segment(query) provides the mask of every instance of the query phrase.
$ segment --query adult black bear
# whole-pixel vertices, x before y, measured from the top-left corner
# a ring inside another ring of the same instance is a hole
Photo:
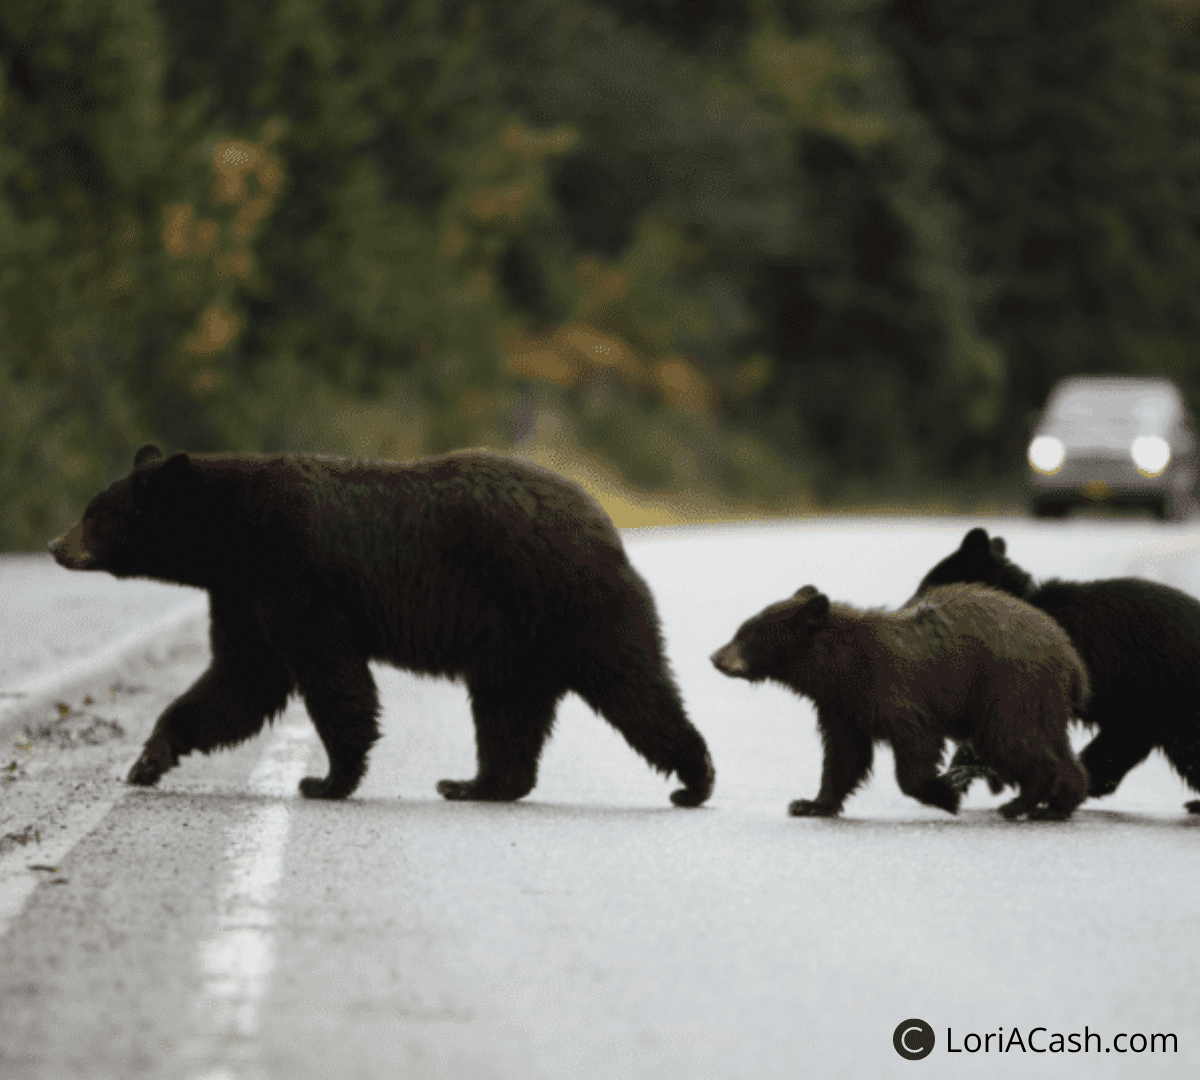
[[[1121,578],[1084,582],[1049,580],[1037,586],[1031,576],[1007,558],[1005,541],[977,527],[967,533],[959,549],[938,563],[920,583],[914,600],[932,587],[954,582],[979,582],[1022,598],[1050,615],[1065,629],[1089,671],[1093,693],[1083,721],[1098,733],[1079,755],[1090,777],[1089,796],[1112,794],[1129,770],[1143,761],[1152,749],[1159,748],[1191,788],[1200,792],[1200,602],[1177,589],[1143,579]],[[1200,814],[1200,799],[1186,804],[1188,811]]]
[[[255,734],[299,691],[327,751],[330,775],[300,782],[305,797],[342,798],[354,791],[365,770],[368,750],[378,736],[376,688],[367,661],[382,660],[415,672],[463,678],[470,693],[477,737],[478,775],[470,781],[442,780],[437,789],[448,799],[515,800],[531,791],[558,700],[572,690],[606,718],[655,769],[676,774],[685,786],[671,795],[676,805],[697,806],[709,797],[715,776],[704,740],[688,720],[667,665],[652,595],[627,558],[619,535],[602,509],[579,488],[550,471],[485,452],[464,452],[403,464],[308,455],[190,455],[180,452],[165,460],[150,444],[136,453],[133,472],[93,498],[80,521],[48,546],[63,566],[203,587],[210,594],[212,663],[206,673],[162,714],[128,780],[152,785],[186,753],[234,744]]]
[[[744,622],[731,642],[712,655],[714,666],[731,677],[779,682],[814,700],[824,748],[821,788],[816,800],[795,800],[788,809],[793,816],[834,816],[871,769],[874,741],[891,742],[900,790],[922,802],[957,813],[961,794],[939,770],[945,738],[971,742],[983,764],[1020,789],[1019,795],[999,809],[1007,817],[1066,819],[1086,795],[1087,778],[1070,748],[1066,727],[1088,696],[1086,671],[1063,631],[1052,619],[1021,601],[994,590],[967,584],[931,589],[920,602],[898,612],[866,611],[831,602],[811,585]]]

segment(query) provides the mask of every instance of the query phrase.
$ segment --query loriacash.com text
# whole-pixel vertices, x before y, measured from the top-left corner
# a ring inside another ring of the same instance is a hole
[[[1177,1036],[1173,1033],[1117,1033],[1107,1045],[1098,1032],[1092,1032],[1086,1025],[1083,1033],[1075,1032],[1066,1033],[1052,1032],[1041,1026],[1027,1029],[1024,1033],[1015,1026],[1006,1032],[1002,1026],[995,1031],[980,1033],[972,1032],[960,1037],[960,1041],[956,1044],[952,1028],[947,1028],[946,1051],[950,1053],[1008,1052],[1061,1053],[1115,1052],[1120,1053],[1170,1052],[1178,1053]]]

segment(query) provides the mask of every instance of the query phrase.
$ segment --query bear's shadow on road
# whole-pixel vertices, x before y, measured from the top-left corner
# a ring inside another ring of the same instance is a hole
[[[1200,828],[1200,816],[1181,809],[1177,816],[1157,812],[1114,811],[1088,808],[1084,806],[1066,821],[1047,821],[1007,820],[993,808],[973,808],[961,810],[957,815],[933,818],[896,818],[841,816],[836,818],[804,818],[797,821],[817,823],[818,827],[896,829],[932,828],[942,830],[1018,830],[1044,832],[1050,830],[1068,833],[1107,831],[1116,828],[1183,829]]]
[[[189,804],[211,810],[236,806],[250,807],[278,803],[344,815],[385,812],[402,817],[483,817],[493,820],[500,817],[535,819],[677,819],[681,824],[692,815],[704,818],[706,830],[723,817],[743,823],[747,815],[714,805],[685,810],[666,803],[661,806],[608,804],[597,802],[579,803],[532,799],[513,802],[478,802],[447,800],[436,797],[377,795],[329,801],[260,794],[231,788],[222,790],[163,791],[139,789],[129,794],[148,808],[156,800],[161,800],[164,809],[178,810]],[[943,817],[842,816],[831,818],[789,818],[781,812],[780,819],[790,823],[799,837],[811,828],[862,831],[961,830],[1058,831],[1067,834],[1124,829],[1170,830],[1200,828],[1200,816],[1181,810],[1178,814],[1094,809],[1083,807],[1067,821],[1008,821],[993,808],[971,808]]]
[[[276,796],[228,788],[200,790],[158,790],[136,789],[128,795],[148,807],[156,800],[162,800],[164,808],[177,809],[187,804],[212,809],[240,806],[252,807],[280,803],[295,807],[346,813],[385,810],[407,815],[485,815],[491,818],[502,816],[571,817],[617,816],[622,817],[648,817],[673,816],[681,819],[710,811],[714,808],[677,808],[666,802],[661,806],[553,802],[534,799],[511,802],[495,802],[443,799],[435,795],[429,798],[391,795],[352,796],[344,800],[311,800],[296,796]]]

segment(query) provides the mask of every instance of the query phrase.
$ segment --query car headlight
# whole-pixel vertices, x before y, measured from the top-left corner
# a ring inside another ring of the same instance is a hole
[[[1132,441],[1130,452],[1134,463],[1142,475],[1149,477],[1156,477],[1165,470],[1171,459],[1171,449],[1167,441],[1159,436],[1139,436]]]
[[[1034,470],[1040,473],[1051,475],[1059,471],[1065,459],[1065,446],[1060,440],[1051,436],[1037,436],[1031,442],[1028,449],[1028,459],[1031,466]]]

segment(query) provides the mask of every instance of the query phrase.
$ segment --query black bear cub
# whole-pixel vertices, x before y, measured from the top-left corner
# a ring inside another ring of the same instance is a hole
[[[777,681],[814,700],[824,751],[821,787],[815,800],[795,800],[788,809],[793,816],[834,816],[872,768],[874,741],[887,741],[893,747],[898,785],[904,794],[955,814],[961,794],[939,768],[946,738],[972,743],[981,761],[1009,783],[1019,785],[1019,795],[999,809],[1007,817],[1065,819],[1086,796],[1087,778],[1069,745],[1066,727],[1088,697],[1087,674],[1065,634],[1050,618],[1021,601],[984,587],[956,585],[931,589],[919,603],[895,613],[834,603],[811,585],[744,622],[731,642],[712,655],[713,665],[730,677]]]
[[[1022,598],[1050,615],[1064,628],[1089,671],[1093,693],[1083,720],[1098,733],[1079,755],[1090,777],[1089,796],[1112,794],[1129,770],[1143,761],[1153,749],[1160,749],[1191,788],[1200,792],[1200,602],[1180,590],[1144,579],[1122,578],[1083,582],[1049,580],[1037,586],[1031,576],[1008,559],[1004,540],[976,527],[967,533],[959,549],[938,563],[920,583],[914,601],[936,586],[954,582],[979,582]],[[1189,811],[1200,814],[1200,799],[1186,804]]]
[[[132,472],[93,498],[80,521],[48,546],[62,566],[197,586],[210,594],[212,663],[203,676],[162,714],[128,780],[151,786],[185,754],[231,745],[254,735],[299,691],[329,756],[329,776],[303,779],[300,792],[312,798],[343,798],[354,791],[365,771],[368,751],[378,736],[376,687],[367,662],[378,659],[416,672],[464,679],[471,696],[479,770],[472,780],[442,780],[437,790],[448,799],[516,800],[534,788],[539,758],[560,698],[572,690],[609,721],[656,770],[676,774],[684,786],[670,797],[679,806],[698,806],[710,796],[715,775],[704,740],[688,719],[666,661],[655,606],[647,585],[628,562],[620,536],[603,510],[582,490],[551,471],[485,452],[463,452],[404,464],[297,454],[174,455],[164,460],[156,446],[139,449]]]

